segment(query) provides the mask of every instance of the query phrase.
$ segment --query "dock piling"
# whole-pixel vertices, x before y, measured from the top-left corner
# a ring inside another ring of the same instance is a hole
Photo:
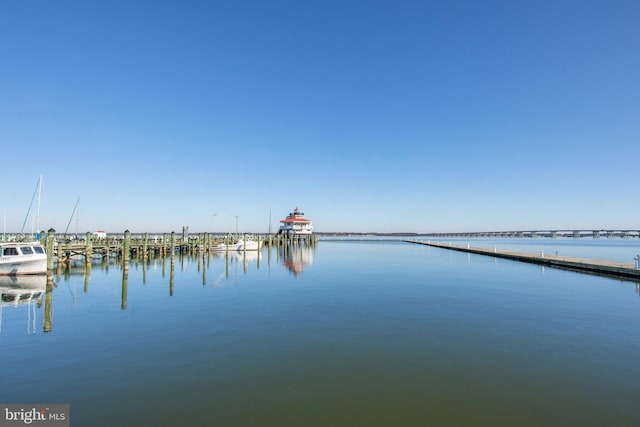
[[[91,234],[90,232],[86,232],[85,239],[85,264],[90,264],[92,255],[92,247]]]
[[[131,234],[129,230],[125,230],[124,235],[124,240],[122,252],[123,260],[123,266],[124,270],[128,270],[129,266],[130,255],[131,239]]]
[[[47,241],[47,274],[53,274],[53,258],[55,235],[55,229],[51,228],[48,230]]]

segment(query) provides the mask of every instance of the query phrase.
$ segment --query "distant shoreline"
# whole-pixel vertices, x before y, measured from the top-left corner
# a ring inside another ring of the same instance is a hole
[[[350,232],[346,231],[336,232],[314,232],[313,234],[319,237],[414,237],[437,238],[591,238],[595,239],[602,238],[640,238],[640,230],[628,229],[603,229],[599,230],[534,230],[512,231],[434,232],[425,233],[413,232]],[[160,236],[174,232],[178,235],[188,235],[192,236],[205,233],[216,236],[227,235],[229,231],[187,231],[183,230],[165,232],[131,231],[132,235],[140,236],[146,233],[149,236]],[[63,235],[83,238],[87,233],[61,233],[56,231],[57,236]],[[7,238],[15,236],[28,236],[32,233],[25,233],[5,232]],[[120,232],[105,232],[108,237],[124,236],[124,230]],[[240,231],[238,234],[269,235],[265,232]],[[91,237],[96,238],[94,231]]]

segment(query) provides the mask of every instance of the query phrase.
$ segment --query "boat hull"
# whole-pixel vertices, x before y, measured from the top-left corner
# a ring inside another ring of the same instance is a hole
[[[47,261],[46,256],[37,258],[25,259],[0,261],[0,275],[31,275],[46,274],[47,268]]]
[[[237,251],[241,252],[246,251],[256,251],[260,249],[261,245],[259,242],[253,241],[247,241],[246,245],[242,242],[227,245],[225,244],[220,244],[213,247],[212,246],[212,250],[218,252],[233,251]]]

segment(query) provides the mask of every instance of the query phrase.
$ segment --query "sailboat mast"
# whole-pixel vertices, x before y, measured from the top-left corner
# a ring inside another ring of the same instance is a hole
[[[76,237],[78,234],[79,215],[80,209],[80,197],[78,197],[77,204],[76,223],[75,231]]]
[[[40,232],[39,226],[40,206],[42,188],[42,184],[43,178],[41,174],[40,177],[39,182],[38,197],[36,215],[36,233]]]
[[[74,215],[79,206],[80,198],[78,197],[70,218],[64,233],[66,237],[66,235],[67,233],[72,220],[73,220]],[[77,219],[76,221],[76,235],[77,233]]]
[[[33,202],[40,186],[40,179],[38,183],[39,184],[37,184],[33,195],[26,215],[21,229],[20,233],[21,235],[24,231],[25,226],[32,208]],[[33,216],[32,218],[32,228],[33,226]]]

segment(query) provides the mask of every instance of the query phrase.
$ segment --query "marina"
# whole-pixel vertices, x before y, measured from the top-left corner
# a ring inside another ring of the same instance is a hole
[[[0,139],[3,143],[2,232],[0,239],[0,357],[5,363],[0,390],[0,425],[117,426],[364,427],[533,427],[640,427],[640,229],[636,179],[640,96],[637,74],[640,2],[365,2],[285,2],[86,2],[8,1],[0,6],[3,53]]]
[[[181,233],[143,233],[133,234],[127,230],[120,234],[112,233],[98,237],[93,233],[88,232],[84,235],[75,235],[57,234],[55,230],[51,229],[47,232],[41,233],[39,242],[34,242],[31,236],[17,235],[11,235],[6,238],[12,242],[5,244],[12,248],[18,244],[27,246],[32,245],[41,248],[47,246],[47,254],[57,263],[69,262],[73,259],[83,258],[88,262],[95,258],[103,258],[107,259],[115,257],[130,259],[134,258],[163,257],[174,255],[178,253],[190,253],[240,251],[254,251],[264,246],[309,245],[317,243],[319,237],[314,234],[299,234],[253,235],[245,233],[238,236],[216,233],[204,233],[190,234],[185,230]],[[40,273],[47,272],[45,267]]]
[[[0,357],[12,359],[12,369],[4,374],[0,399],[7,401],[43,401],[52,397],[70,404],[74,424],[100,426],[119,425],[172,425],[179,418],[189,425],[387,425],[395,423],[405,425],[636,425],[639,421],[634,398],[639,391],[640,297],[638,283],[550,268],[399,241],[345,241],[320,241],[315,245],[264,246],[260,251],[232,252],[178,252],[172,257],[132,257],[125,266],[124,258],[65,264],[54,270],[51,285],[25,283],[20,276],[0,285],[13,295],[28,294],[23,303],[7,302],[0,309]],[[582,247],[593,248],[598,242],[577,241],[560,249],[568,253]],[[632,253],[637,246],[622,240],[619,249]],[[119,408],[95,418],[96,411],[104,407]]]

